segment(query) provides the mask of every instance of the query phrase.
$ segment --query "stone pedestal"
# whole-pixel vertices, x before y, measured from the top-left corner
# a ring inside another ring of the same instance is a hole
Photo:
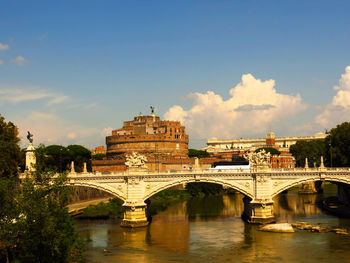
[[[120,225],[123,227],[131,227],[129,228],[142,227],[147,226],[149,222],[147,220],[146,213],[146,209],[147,205],[145,203],[141,204],[129,204],[127,203],[123,205],[125,210],[124,213],[124,218]]]
[[[315,183],[313,182],[306,182],[308,183],[303,183],[300,187],[298,192],[300,193],[298,194],[313,194],[317,193],[317,191],[315,187]]]
[[[35,153],[35,149],[32,143],[29,143],[29,145],[26,150],[26,155],[25,170],[31,172],[35,171],[36,159]]]
[[[272,223],[276,221],[274,216],[273,209],[273,202],[272,200],[268,202],[252,201],[252,199],[248,197],[244,197],[243,202],[244,200],[244,211],[242,215],[242,219],[249,223],[256,224],[263,224]]]

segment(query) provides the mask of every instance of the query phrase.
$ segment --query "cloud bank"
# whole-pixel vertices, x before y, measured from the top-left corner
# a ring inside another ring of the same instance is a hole
[[[69,97],[61,94],[55,93],[50,92],[42,89],[33,87],[34,88],[1,88],[0,86],[0,104],[5,103],[10,103],[14,104],[26,101],[38,100],[43,99],[48,99],[47,105],[59,104],[60,103],[66,102],[69,98]]]
[[[318,115],[315,119],[316,124],[320,125],[322,127],[327,129],[332,128],[341,123],[345,121],[350,121],[350,66],[345,67],[345,73],[341,75],[338,86],[337,84],[334,88],[337,92],[335,96],[333,97],[332,102],[327,105],[326,106],[322,113]]]
[[[204,139],[212,137],[225,138],[232,138],[253,136],[262,134],[268,130],[271,124],[278,124],[287,123],[291,118],[306,109],[306,105],[302,103],[301,96],[298,94],[294,96],[278,93],[275,88],[275,81],[271,79],[264,81],[257,79],[251,74],[243,74],[241,80],[242,81],[229,91],[231,97],[225,100],[219,95],[212,91],[205,93],[193,93],[187,96],[193,103],[192,107],[188,110],[183,109],[180,105],[174,105],[165,113],[164,118],[170,120],[177,120],[186,126],[191,137],[196,137],[200,139]]]

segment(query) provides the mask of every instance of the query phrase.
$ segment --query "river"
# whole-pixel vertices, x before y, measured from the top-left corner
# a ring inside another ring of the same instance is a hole
[[[135,263],[172,262],[213,262],[217,263],[226,262],[255,262],[259,263],[268,262],[318,262],[350,262],[350,237],[338,235],[334,233],[313,233],[297,229],[295,233],[274,233],[258,231],[258,227],[244,222],[240,217],[243,211],[243,203],[241,194],[213,196],[201,198],[195,198],[175,204],[153,217],[152,223],[148,227],[136,229],[121,228],[118,220],[91,221],[77,220],[76,223],[79,234],[86,243],[85,252],[87,263],[108,262],[131,262]],[[324,213],[315,204],[317,200],[334,193],[329,192],[322,195],[299,195],[294,191],[285,194],[281,194],[274,199],[275,205],[275,213],[278,222],[289,222],[304,221],[315,225],[320,224],[325,226],[346,228],[350,231],[350,219],[341,219]]]

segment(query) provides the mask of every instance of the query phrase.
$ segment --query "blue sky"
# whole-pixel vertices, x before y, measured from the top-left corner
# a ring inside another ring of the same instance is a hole
[[[150,105],[156,106],[158,116],[181,120],[189,133],[192,147],[204,147],[207,138],[262,137],[269,130],[274,130],[277,136],[294,135],[309,135],[347,120],[350,107],[348,76],[346,69],[350,64],[350,30],[349,1],[119,1],[86,1],[2,1],[0,12],[0,114],[19,125],[21,136],[29,129],[35,135],[35,143],[58,144],[80,143],[92,147],[104,144],[104,136],[112,129],[121,127],[123,120],[131,120],[138,112],[148,113]],[[273,99],[265,98],[260,94],[268,94]],[[266,85],[271,78],[275,82]],[[243,89],[236,88],[241,82]],[[341,87],[335,91],[334,86]]]

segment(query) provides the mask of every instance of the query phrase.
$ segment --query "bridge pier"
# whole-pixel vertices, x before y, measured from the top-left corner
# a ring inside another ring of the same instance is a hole
[[[243,198],[244,204],[244,211],[242,215],[242,219],[249,223],[256,224],[263,224],[272,223],[276,221],[274,216],[273,209],[273,205],[274,205],[272,200],[268,202],[257,201],[257,200],[254,201],[250,198],[246,196]]]
[[[124,218],[120,225],[123,227],[128,227],[132,228],[141,227],[147,226],[149,223],[146,216],[146,209],[147,205],[143,202],[138,204],[132,203],[131,204],[126,202],[123,206],[124,206]]]

